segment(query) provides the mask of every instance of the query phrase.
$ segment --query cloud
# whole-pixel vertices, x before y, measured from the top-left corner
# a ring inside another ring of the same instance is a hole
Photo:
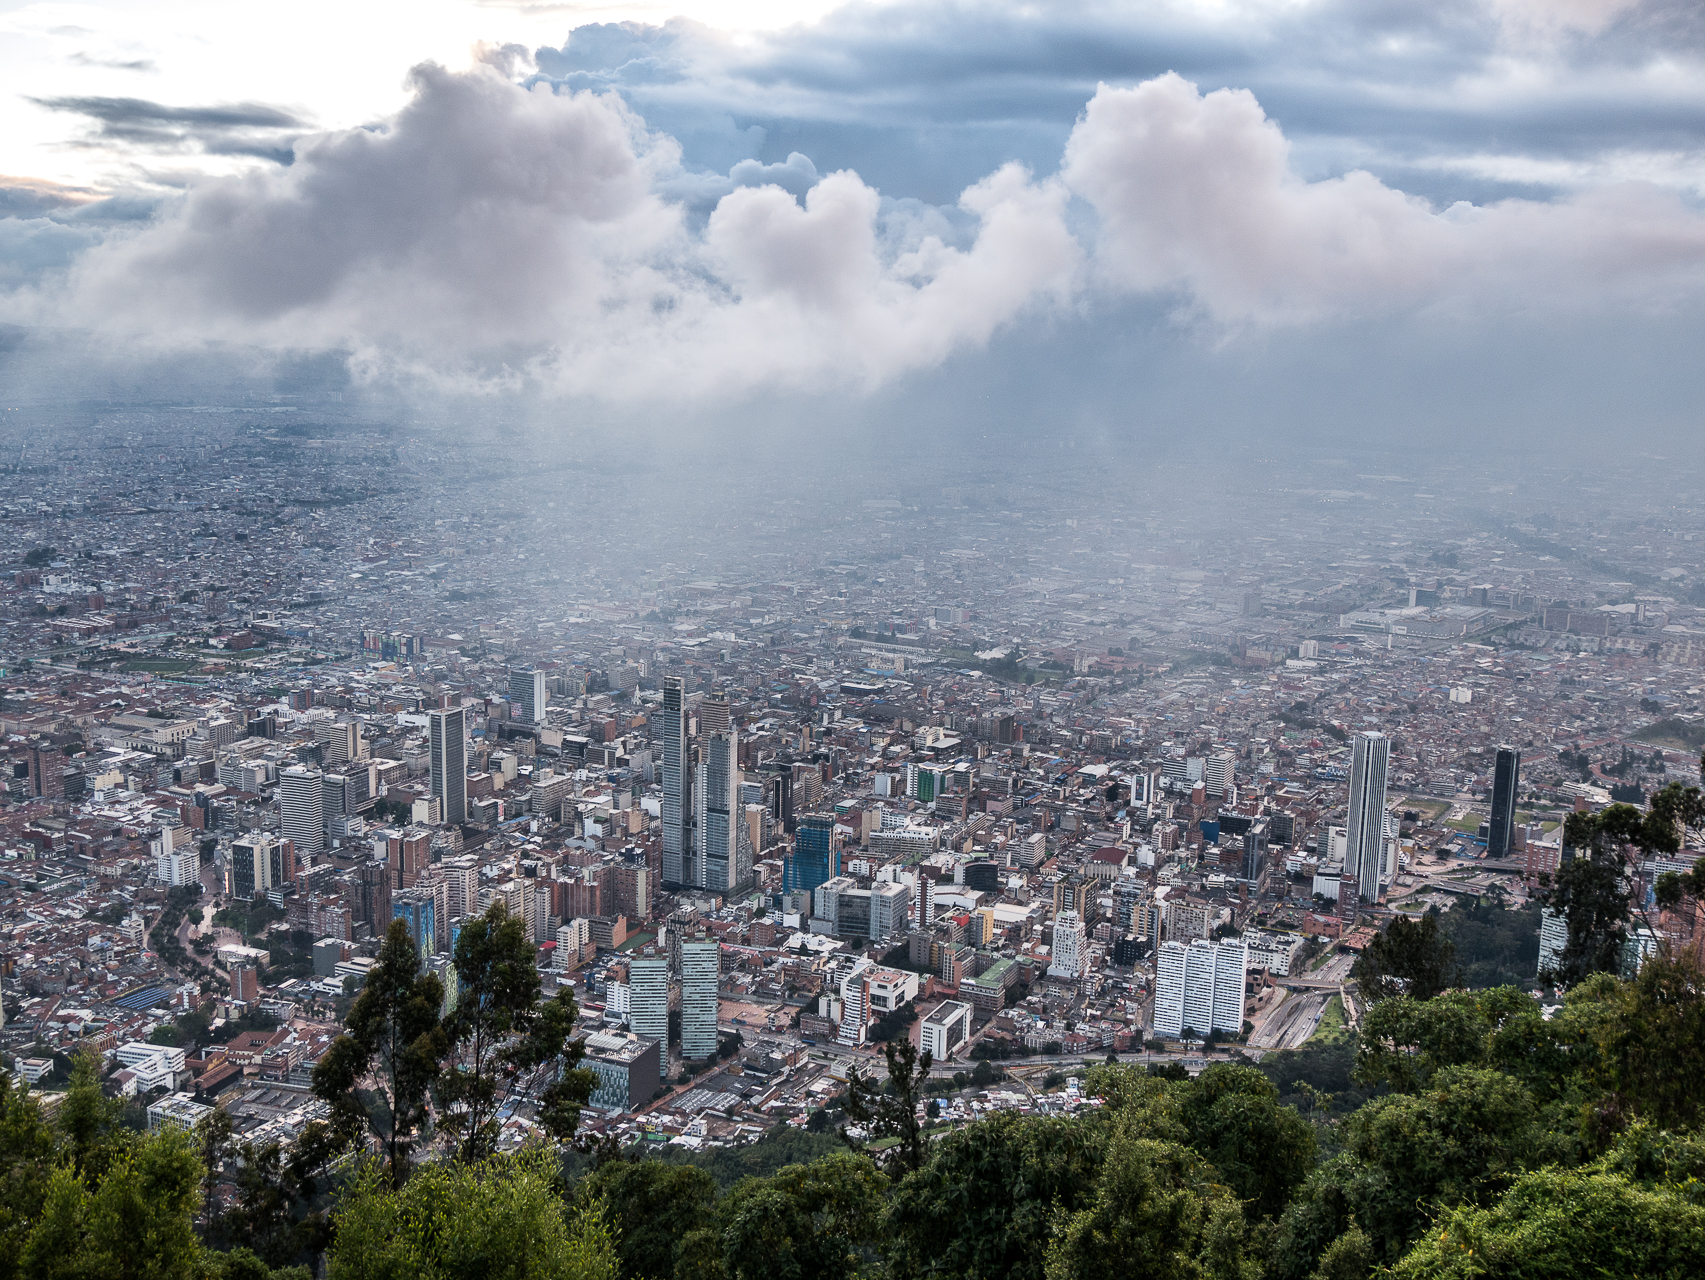
[[[1557,202],[1504,201],[1484,208],[1461,204],[1440,211],[1359,171],[1311,184],[1294,173],[1283,133],[1247,91],[1218,90],[1207,94],[1172,73],[1128,89],[1100,88],[1067,143],[1061,178],[1100,215],[1096,261],[1104,284],[1120,290],[1175,292],[1194,310],[1222,324],[1280,324],[1432,306],[1504,311],[1544,307],[1666,306],[1697,295],[1705,280],[1705,220],[1670,193],[1647,184],[1627,183]]]
[[[1167,311],[1211,338],[1416,316],[1494,326],[1559,316],[1697,311],[1705,291],[1705,219],[1670,192],[1639,182],[1609,186],[1569,199],[1436,207],[1361,170],[1311,182],[1297,171],[1287,136],[1247,90],[1203,91],[1177,74],[1095,91],[1065,142],[1058,175],[1039,178],[1018,162],[999,165],[943,206],[883,192],[849,168],[824,171],[802,152],[777,165],[741,160],[725,174],[688,173],[679,146],[612,94],[513,83],[486,61],[458,74],[427,63],[411,72],[412,100],[393,118],[370,127],[301,136],[292,166],[199,183],[142,229],[107,231],[105,242],[76,256],[93,232],[44,219],[11,232],[31,266],[13,284],[61,271],[61,280],[14,292],[11,318],[84,326],[137,341],[191,344],[211,339],[280,348],[347,351],[361,374],[458,390],[526,387],[623,404],[731,404],[773,391],[866,391],[985,348],[1006,332],[1042,333],[1063,318],[1082,324],[1135,304]],[[1112,324],[1099,338],[1113,347],[1145,340]]]
[[[156,341],[214,337],[279,346],[348,348],[366,371],[497,387],[527,380],[553,390],[624,399],[748,393],[763,386],[870,385],[982,341],[1030,305],[1069,297],[1082,255],[1065,224],[1066,191],[1009,165],[964,192],[959,216],[977,228],[968,248],[949,243],[913,210],[894,208],[896,227],[886,227],[881,195],[847,170],[820,178],[807,158],[739,170],[700,231],[654,188],[680,173],[678,149],[610,96],[517,87],[483,64],[459,75],[428,64],[412,72],[413,100],[384,126],[301,138],[294,166],[201,184],[148,230],[114,238],[80,261],[62,292],[35,293],[36,316]]]
[[[79,66],[150,73],[158,70],[157,64],[149,59],[125,59],[103,58],[79,51],[70,56],[69,61]]]
[[[69,96],[29,99],[45,109],[84,116],[95,122],[95,128],[82,145],[99,145],[152,154],[177,154],[191,152],[225,156],[246,156],[288,164],[292,157],[291,144],[309,126],[299,115],[266,104],[244,103],[196,107],[174,107],[129,97]]]

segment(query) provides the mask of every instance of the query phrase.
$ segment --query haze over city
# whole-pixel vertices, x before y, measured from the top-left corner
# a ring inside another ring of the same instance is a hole
[[[1,1277],[107,1273],[128,1250],[115,1204],[149,1204],[151,1275],[291,1279],[413,1273],[597,1277],[1124,1275],[1315,1277],[1696,1273],[1705,1025],[1705,510],[1698,499],[1705,271],[1705,15],[1662,0],[770,5],[0,3],[0,877],[0,1091],[16,1205],[0,1227]]]

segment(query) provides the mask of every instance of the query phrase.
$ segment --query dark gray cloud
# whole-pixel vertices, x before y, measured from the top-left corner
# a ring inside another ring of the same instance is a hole
[[[247,156],[289,165],[295,140],[308,128],[308,122],[294,113],[268,104],[248,103],[176,107],[130,97],[69,96],[29,99],[48,110],[84,116],[95,123],[84,143],[150,154],[202,153],[212,155]]]
[[[131,60],[99,57],[80,51],[71,55],[69,61],[80,66],[148,73],[158,70],[156,63],[149,59],[135,59]]]
[[[1249,88],[1287,132],[1303,173],[1318,178],[1361,166],[1442,203],[1567,189],[1570,166],[1637,165],[1640,155],[1699,151],[1705,134],[1705,7],[1688,0],[1648,0],[1631,8],[1606,0],[1607,19],[1591,32],[1529,22],[1548,0],[1374,0],[1322,0],[1213,17],[1160,5],[1035,6],[1012,0],[972,0],[950,4],[850,5],[815,23],[736,45],[693,23],[589,25],[576,29],[561,48],[535,51],[540,74],[576,88],[618,89],[651,124],[680,139],[689,165],[725,172],[739,158],[778,162],[798,150],[824,170],[851,166],[885,192],[945,203],[970,182],[1008,159],[1051,169],[1078,113],[1101,82],[1129,85],[1173,70],[1204,88]]]

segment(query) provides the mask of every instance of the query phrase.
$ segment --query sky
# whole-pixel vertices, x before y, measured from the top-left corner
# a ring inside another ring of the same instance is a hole
[[[1090,424],[1114,444],[1167,432],[1356,436],[1466,447],[1486,438],[1648,441],[1697,431],[1705,291],[1705,6],[1673,0],[1294,0],[1046,5],[994,1],[608,5],[489,3],[0,3],[0,322],[162,356],[236,344],[253,351],[334,352],[357,382],[419,395],[498,397],[718,423],[778,412],[872,432],[927,405],[931,423]]]

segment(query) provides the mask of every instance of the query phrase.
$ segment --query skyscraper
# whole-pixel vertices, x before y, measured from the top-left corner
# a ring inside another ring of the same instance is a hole
[[[325,847],[324,778],[319,771],[300,766],[294,766],[280,771],[277,789],[280,818],[280,836],[293,842],[298,857],[322,852]]]
[[[401,891],[393,895],[391,901],[393,919],[404,919],[423,961],[435,953],[437,944],[436,896],[422,887]]]
[[[662,878],[665,888],[674,889],[689,883],[691,852],[688,836],[688,818],[685,683],[681,677],[665,677],[662,704],[662,789],[661,814]]]
[[[1357,880],[1359,901],[1372,905],[1378,901],[1385,844],[1385,809],[1390,740],[1379,732],[1363,732],[1354,737],[1349,790],[1349,809],[1346,827],[1345,875]]]
[[[1504,745],[1497,748],[1495,760],[1490,825],[1487,841],[1487,858],[1501,859],[1510,857],[1521,758],[1519,749],[1509,745]]]
[[[683,1059],[695,1060],[714,1057],[717,1047],[718,988],[720,975],[720,943],[713,939],[682,942],[681,1052]]]
[[[708,696],[701,707],[700,720],[704,743],[704,759],[700,769],[702,788],[698,799],[702,817],[699,827],[698,883],[701,888],[720,893],[737,886],[739,874],[738,791],[738,732],[733,723],[726,695]]]
[[[431,794],[442,800],[442,819],[447,824],[465,823],[467,814],[466,793],[465,730],[465,712],[459,708],[429,711],[430,782]]]
[[[669,1004],[670,984],[667,958],[658,954],[633,958],[629,963],[629,1026],[636,1034],[657,1040],[665,1046],[668,1042]]]
[[[529,724],[542,723],[545,717],[546,697],[544,672],[530,669],[512,668],[509,673],[509,694],[511,705],[511,713],[514,718]]]

